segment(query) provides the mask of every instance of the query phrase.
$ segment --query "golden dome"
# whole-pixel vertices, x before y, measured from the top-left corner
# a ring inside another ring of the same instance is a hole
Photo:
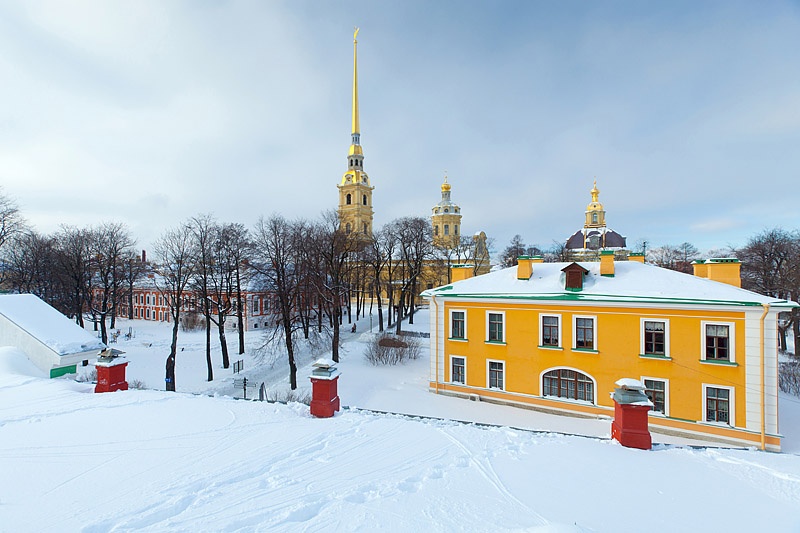
[[[451,185],[447,183],[447,176],[445,172],[445,180],[441,187],[442,191],[448,191],[451,189]]]

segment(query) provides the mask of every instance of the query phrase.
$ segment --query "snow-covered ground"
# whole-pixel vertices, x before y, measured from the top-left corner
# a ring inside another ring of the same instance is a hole
[[[781,430],[786,436],[783,454],[659,444],[650,452],[627,449],[605,438],[589,438],[381,414],[347,408],[331,419],[311,419],[306,405],[238,401],[223,395],[232,392],[232,372],[221,368],[218,347],[214,350],[215,382],[205,382],[204,333],[180,333],[176,373],[179,394],[148,390],[92,395],[93,385],[62,379],[47,379],[16,350],[0,347],[0,531],[378,531],[501,531],[758,531],[799,531],[800,522],[800,398],[781,397]],[[564,417],[435,395],[427,391],[427,358],[392,367],[374,367],[362,360],[369,317],[359,320],[358,333],[345,332],[339,389],[344,405],[374,409],[606,437],[611,422]],[[137,336],[114,345],[128,353],[129,377],[161,389],[170,331],[167,325],[134,321],[119,324],[124,333],[130,325]],[[288,388],[284,359],[273,364],[253,354],[261,338],[249,331],[244,374],[275,389]],[[320,355],[302,347],[299,383],[307,388],[310,362]],[[421,310],[412,329],[427,329],[427,315]],[[230,335],[231,352],[236,352],[235,336]]]

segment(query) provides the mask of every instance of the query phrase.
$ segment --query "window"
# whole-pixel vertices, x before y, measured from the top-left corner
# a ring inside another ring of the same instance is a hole
[[[348,193],[346,196],[346,203],[347,205],[351,205],[351,194]]]
[[[458,235],[458,225],[454,225],[454,235]]]
[[[368,227],[367,223],[363,223],[363,233],[367,234],[368,232]]]
[[[466,382],[465,376],[466,374],[465,358],[463,357],[451,356],[451,382],[456,383],[465,384]]]
[[[561,319],[560,315],[540,315],[540,346],[553,347],[561,347],[560,336],[560,323]]]
[[[664,380],[643,377],[642,381],[645,386],[645,393],[650,400],[654,405],[652,412],[668,415],[667,403],[668,395],[668,382]]]
[[[367,205],[367,196],[365,195],[363,195],[362,201],[363,205]]]
[[[346,233],[349,234],[351,233],[351,224],[348,222],[346,225]]]
[[[666,324],[661,321],[644,321],[644,348],[643,353],[646,355],[653,355],[666,356],[666,337],[665,339]]]
[[[258,313],[259,307],[259,302],[257,298],[253,298],[253,314]]]
[[[578,349],[595,350],[595,322],[594,317],[575,317],[574,329],[575,333],[574,348]]]
[[[503,323],[504,313],[499,313],[487,312],[487,340],[490,342],[504,342],[504,336]]]
[[[465,333],[466,315],[465,311],[457,311],[453,310],[450,314],[451,320],[451,324],[450,337],[458,339],[465,339]]]
[[[598,215],[596,212],[592,214],[592,222],[593,224],[597,224],[598,222]]]
[[[134,302],[135,304],[139,304],[139,296],[137,293],[134,297]]]
[[[159,296],[158,301],[159,302],[158,304],[159,306],[163,306],[164,305],[164,301],[163,297]]]
[[[159,312],[159,321],[162,321],[163,319],[163,314],[160,310]]]
[[[135,308],[134,311],[134,317],[137,318],[139,317],[139,312],[138,308]]]
[[[488,388],[504,390],[504,362],[500,361],[492,361],[488,361]]]
[[[444,235],[449,235],[449,226],[450,225],[446,224],[444,226]]]
[[[437,236],[439,235],[439,227],[440,226],[436,225],[434,227],[434,235]]]
[[[146,310],[146,318],[149,319],[150,319],[150,312],[149,308],[147,309]]]
[[[594,382],[590,377],[578,371],[570,369],[556,369],[544,373],[542,385],[543,396],[553,396],[557,397],[583,401],[594,402]]]
[[[146,295],[146,305],[149,305],[150,303],[150,295],[148,295],[150,294]]]
[[[705,414],[707,422],[719,422],[732,425],[733,390],[731,388],[707,386],[704,385],[705,393]]]
[[[706,340],[705,345],[705,358],[708,360],[729,360],[729,326],[725,325],[717,325],[707,324],[705,327],[705,336]]]

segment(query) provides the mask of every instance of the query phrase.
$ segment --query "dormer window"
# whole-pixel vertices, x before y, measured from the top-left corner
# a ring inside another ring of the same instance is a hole
[[[582,290],[585,275],[590,272],[578,264],[574,262],[561,270],[565,273],[565,289],[569,291],[578,291]]]
[[[446,208],[445,207],[444,212],[447,213],[449,212],[448,208]]]

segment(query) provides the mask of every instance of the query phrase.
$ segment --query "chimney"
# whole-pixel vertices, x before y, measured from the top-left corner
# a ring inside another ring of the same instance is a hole
[[[532,263],[542,263],[544,262],[544,258],[541,256],[532,256],[531,259]]]
[[[143,249],[141,255],[141,261],[142,263],[146,263],[146,250]]]
[[[628,260],[631,261],[635,261],[640,263],[644,263],[645,261],[645,254],[643,253],[630,253],[628,256]]]
[[[713,258],[707,260],[705,263],[707,270],[707,278],[711,280],[729,284],[737,287],[741,287],[741,279],[740,270],[741,264],[738,259],[732,258]]]
[[[706,264],[705,260],[696,260],[692,262],[693,271],[693,275],[699,277],[704,278],[708,278],[708,267]]]
[[[451,272],[451,282],[453,283],[467,279],[473,277],[473,265],[453,265],[450,270]]]
[[[528,280],[532,277],[533,268],[532,264],[533,262],[532,258],[526,255],[518,256],[517,263],[517,279],[524,280]]]
[[[610,277],[614,277],[615,272],[614,259],[614,251],[600,251],[600,272],[601,276]]]

